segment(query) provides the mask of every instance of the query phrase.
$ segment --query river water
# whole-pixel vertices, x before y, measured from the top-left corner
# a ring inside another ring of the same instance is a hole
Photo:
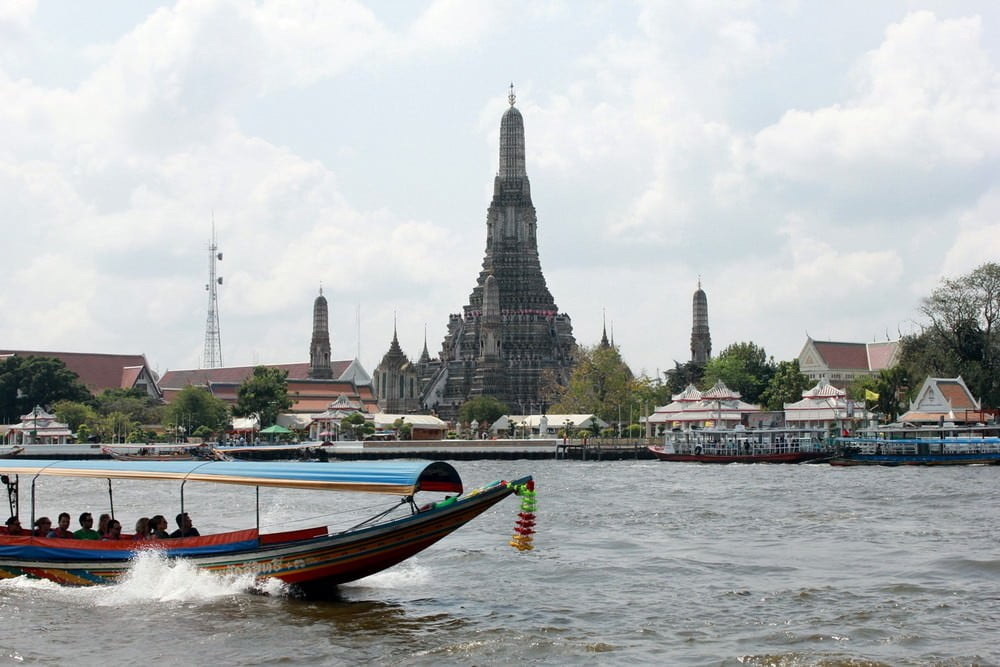
[[[164,664],[239,665],[388,664],[412,665],[557,664],[759,665],[1000,665],[1000,526],[1000,467],[928,469],[745,465],[718,466],[656,462],[476,461],[455,463],[468,487],[531,472],[538,482],[538,527],[534,551],[520,553],[508,546],[520,500],[511,497],[440,543],[396,568],[341,588],[338,601],[298,601],[276,584],[264,595],[248,592],[249,581],[225,579],[143,556],[126,582],[108,587],[73,589],[21,578],[0,581],[0,655],[13,664],[132,664],[154,660]],[[253,488],[188,485],[184,502],[202,531],[236,528],[254,512]],[[283,524],[286,518],[348,512],[352,502],[333,495],[262,489],[262,525]],[[63,509],[73,514],[105,511],[108,500],[97,480],[48,480],[38,489],[39,511],[53,516]],[[127,527],[140,514],[176,514],[177,485],[121,483],[115,485],[115,511]]]

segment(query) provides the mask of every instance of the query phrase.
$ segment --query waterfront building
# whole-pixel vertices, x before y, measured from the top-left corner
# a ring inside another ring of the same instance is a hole
[[[752,414],[760,413],[760,407],[742,401],[740,393],[728,388],[723,381],[719,380],[707,391],[699,391],[694,385],[690,385],[677,395],[672,396],[672,403],[656,408],[647,420],[647,436],[653,435],[653,430],[680,430],[684,431],[703,428],[734,428],[740,425],[746,425]]]
[[[808,337],[798,357],[800,372],[813,381],[827,380],[832,386],[843,389],[848,387],[855,378],[875,375],[878,371],[890,368],[897,364],[901,349],[898,341],[863,343],[816,341]]]
[[[58,359],[63,362],[68,369],[76,374],[87,389],[96,396],[108,389],[138,389],[148,396],[157,400],[161,398],[156,375],[150,368],[143,354],[111,354],[46,351],[0,350],[0,361],[12,356],[23,357],[46,357]]]
[[[477,283],[461,313],[451,315],[440,353],[434,360],[425,351],[416,367],[421,383],[421,405],[445,419],[455,420],[460,405],[473,396],[493,396],[522,413],[544,412],[543,386],[546,379],[565,384],[571,371],[574,340],[570,316],[559,311],[542,274],[537,243],[537,221],[525,165],[524,121],[517,107],[512,86],[500,128],[499,164],[486,221],[486,251]]]
[[[898,418],[898,422],[919,425],[930,425],[946,423],[967,424],[984,423],[989,420],[995,419],[995,415],[984,412],[980,402],[974,397],[961,376],[953,378],[939,378],[927,377],[913,401],[910,402],[909,410]]]
[[[841,433],[847,423],[868,423],[874,416],[866,411],[864,405],[850,400],[845,390],[834,386],[824,378],[811,388],[803,391],[801,400],[784,404],[785,422],[789,427],[813,427]]]
[[[56,421],[55,417],[37,405],[32,411],[22,416],[19,423],[10,426],[4,437],[5,442],[10,445],[45,444],[68,444],[74,437],[67,424]]]

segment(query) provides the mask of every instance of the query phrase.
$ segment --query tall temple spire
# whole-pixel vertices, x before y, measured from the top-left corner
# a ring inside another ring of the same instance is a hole
[[[525,161],[525,144],[523,119],[518,109],[514,106],[515,98],[513,90],[513,83],[508,96],[510,107],[504,114],[501,121],[499,155],[500,159],[499,166],[498,178],[503,180],[520,179],[526,178]]]
[[[607,348],[611,347],[608,337],[607,333],[606,314],[606,310],[602,308],[602,337],[599,346],[602,348]]]
[[[310,347],[310,364],[308,374],[310,379],[332,379],[331,352],[331,345],[329,333],[328,310],[327,300],[322,293],[322,286],[320,286],[318,295],[314,302],[313,317],[313,329]]]
[[[698,287],[693,296],[693,324],[691,338],[691,361],[698,363],[706,363],[711,357],[711,340],[708,319],[707,297],[701,286],[701,281],[699,276]]]
[[[520,415],[545,410],[544,376],[554,375],[560,383],[568,381],[575,341],[569,316],[559,312],[541,270],[537,240],[537,221],[525,165],[525,139],[524,122],[511,84],[500,126],[498,168],[494,181],[493,197],[486,215],[486,250],[478,280],[462,313],[451,316],[439,360],[421,362],[422,403],[446,419],[454,419],[462,402],[475,395],[495,396]]]

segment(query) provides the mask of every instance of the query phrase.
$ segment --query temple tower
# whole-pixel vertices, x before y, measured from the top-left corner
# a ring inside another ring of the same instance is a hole
[[[706,363],[711,357],[711,340],[709,328],[707,298],[706,294],[702,289],[699,277],[698,287],[693,296],[693,324],[691,338],[691,361],[698,363]]]
[[[382,412],[392,414],[405,414],[417,412],[420,406],[417,370],[400,347],[395,324],[393,336],[389,349],[374,372],[374,388],[377,401]]]
[[[331,363],[331,345],[329,333],[328,314],[328,305],[320,287],[319,294],[315,300],[313,312],[313,329],[310,347],[310,364],[308,374],[309,379],[332,379],[333,375]]]
[[[423,386],[422,399],[425,407],[436,410],[443,419],[454,419],[460,405],[472,395],[491,395],[506,403],[513,412],[524,414],[543,412],[542,379],[544,373],[565,384],[571,367],[571,350],[575,343],[570,317],[559,312],[541,271],[536,235],[537,222],[526,171],[524,125],[522,115],[515,106],[516,98],[511,84],[508,108],[501,119],[498,170],[494,180],[493,196],[487,213],[485,255],[477,282],[462,313],[451,315],[440,356],[440,365]]]

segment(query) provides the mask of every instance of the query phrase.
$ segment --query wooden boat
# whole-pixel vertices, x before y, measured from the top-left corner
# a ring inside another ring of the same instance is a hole
[[[332,448],[321,442],[307,442],[303,443],[241,445],[218,446],[211,449],[211,456],[217,460],[269,461],[286,460],[309,460],[328,461],[332,456]]]
[[[184,444],[173,444],[167,445],[159,444],[141,445],[101,445],[101,453],[115,460],[126,461],[183,461],[206,460],[211,457],[211,451],[204,446]]]
[[[664,461],[710,463],[788,463],[821,462],[829,459],[834,453],[824,440],[825,432],[820,429],[752,429],[736,428],[732,429],[698,429],[687,431],[673,431],[667,434],[663,445],[650,446],[649,449],[656,458]]]
[[[1000,465],[1000,426],[958,426],[949,424],[936,426],[887,426],[879,429],[860,431],[852,437],[837,438],[838,454],[830,460],[831,465],[842,466],[876,465],[885,466],[917,465],[922,466],[984,465]]]
[[[31,526],[34,521],[35,481],[39,476],[107,479],[110,494],[112,479],[173,480],[180,484],[180,511],[184,512],[183,489],[188,481],[257,486],[257,526],[246,529],[204,536],[135,542],[130,540],[96,541],[0,535],[0,579],[25,575],[71,585],[109,584],[124,575],[137,551],[155,550],[171,558],[184,559],[205,570],[229,574],[251,574],[258,578],[277,578],[292,585],[304,595],[322,597],[333,595],[336,585],[362,578],[390,567],[422,551],[511,494],[534,495],[531,476],[510,482],[502,481],[465,493],[458,473],[448,462],[327,463],[50,461],[2,461],[0,467],[9,495],[16,499],[19,479],[31,480]],[[268,534],[260,534],[259,487],[271,487],[386,494],[400,497],[388,509],[343,532],[332,532],[325,526]],[[419,492],[451,494],[442,501],[418,506],[413,496]],[[392,511],[404,512],[402,517],[389,518]]]

